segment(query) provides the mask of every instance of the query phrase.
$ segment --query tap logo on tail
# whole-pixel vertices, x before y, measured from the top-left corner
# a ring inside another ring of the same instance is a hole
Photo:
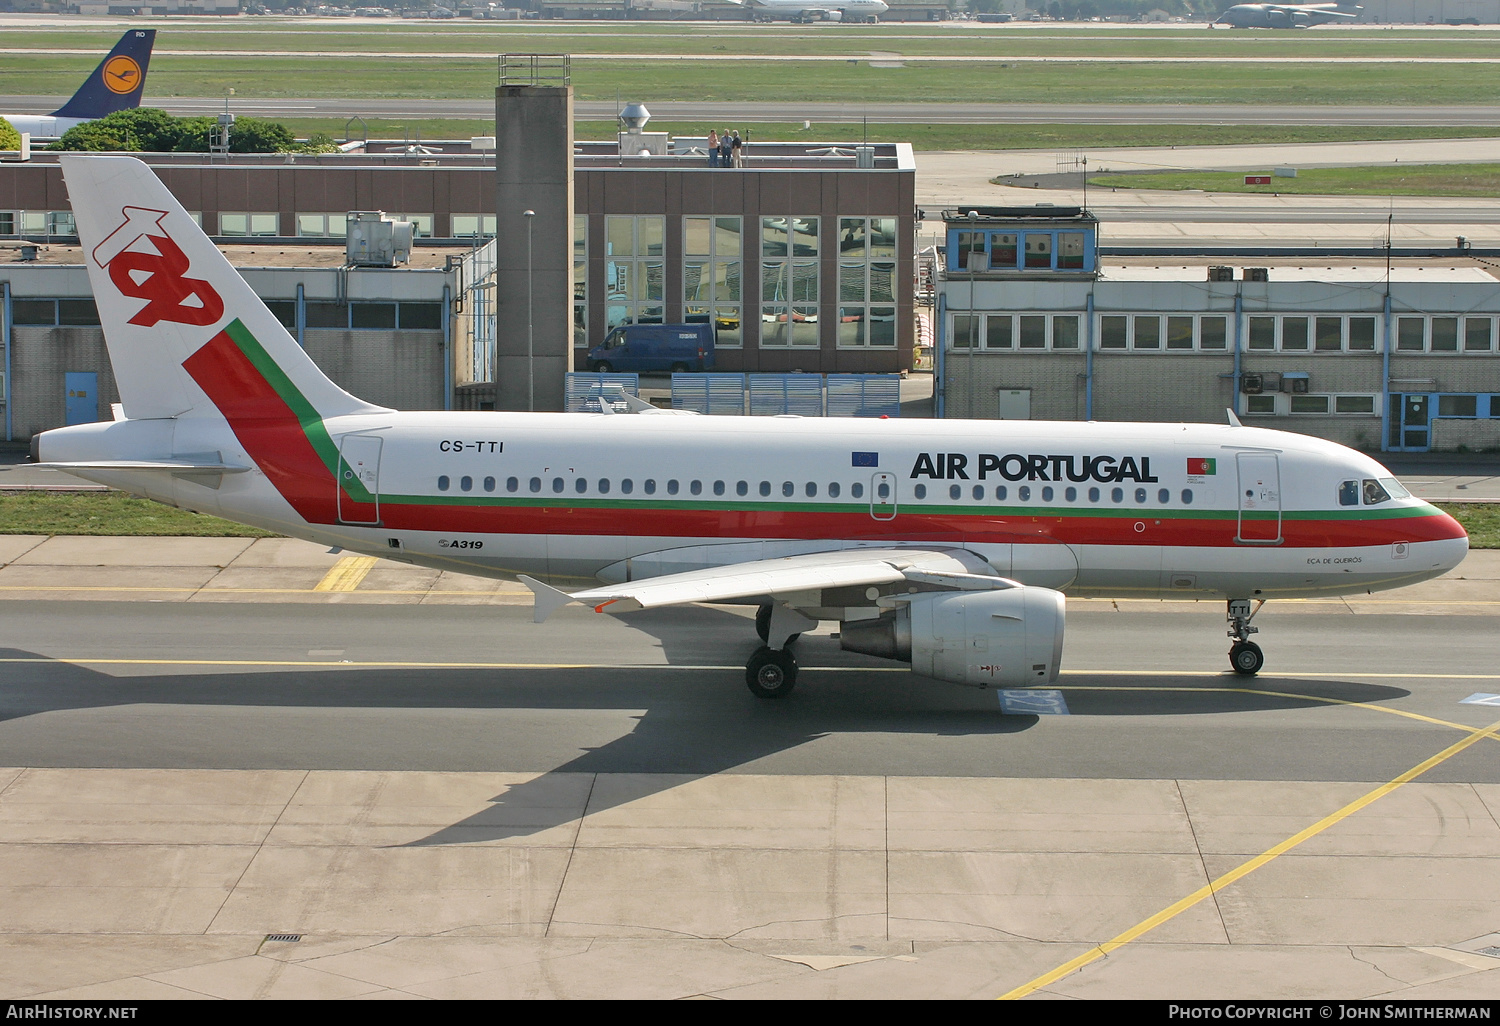
[[[217,291],[206,281],[186,276],[190,261],[161,225],[167,211],[128,206],[121,209],[125,220],[92,251],[92,257],[98,266],[107,269],[111,280],[124,296],[148,301],[145,306],[128,319],[130,324],[151,327],[163,321],[200,326],[214,324],[223,317],[224,303]]]

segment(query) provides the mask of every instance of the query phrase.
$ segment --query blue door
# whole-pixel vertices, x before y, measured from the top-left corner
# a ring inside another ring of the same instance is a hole
[[[66,401],[65,412],[65,425],[72,425],[96,422],[98,418],[97,372],[65,372]]]
[[[1430,446],[1430,423],[1436,396],[1420,393],[1390,393],[1389,428],[1387,451],[1426,452]]]

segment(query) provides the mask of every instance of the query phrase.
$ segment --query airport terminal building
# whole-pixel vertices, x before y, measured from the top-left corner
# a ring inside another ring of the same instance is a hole
[[[719,371],[891,374],[911,367],[914,343],[915,164],[908,144],[749,143],[742,168],[712,168],[689,140],[676,152],[627,157],[615,143],[577,144],[572,223],[534,226],[537,232],[562,231],[572,247],[572,338],[575,367],[583,369],[582,352],[622,322],[708,322],[716,325]],[[524,252],[526,238],[495,239],[497,191],[494,152],[298,156],[242,155],[210,162],[202,155],[142,155],[191,214],[209,231],[340,386],[371,400],[411,410],[492,403],[497,332],[525,330],[525,306],[501,306],[494,287],[497,251]],[[64,423],[67,373],[95,375],[98,416],[107,417],[113,392],[82,262],[68,246],[76,240],[60,168],[51,154],[37,153],[29,164],[0,164],[0,338],[7,359],[3,395],[12,440]],[[380,271],[344,266],[344,242],[351,211],[378,211],[413,224],[418,238],[411,266]]]
[[[1084,210],[1057,208],[983,208],[946,211],[940,288],[937,408],[940,416],[1009,419],[1222,422],[1230,408],[1245,422],[1317,435],[1368,451],[1500,449],[1500,284],[1489,265],[1465,258],[1360,262],[1239,260],[1162,258],[1100,259],[1095,248],[1097,224]]]

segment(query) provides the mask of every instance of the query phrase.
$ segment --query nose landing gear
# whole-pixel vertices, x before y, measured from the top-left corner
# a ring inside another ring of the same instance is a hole
[[[1227,605],[1227,620],[1230,624],[1227,636],[1235,641],[1229,652],[1229,661],[1234,673],[1243,676],[1255,676],[1264,665],[1264,656],[1260,647],[1249,640],[1250,636],[1258,632],[1258,628],[1251,626],[1250,622],[1263,606],[1266,600],[1257,600],[1252,608],[1251,600],[1239,599],[1230,599]]]

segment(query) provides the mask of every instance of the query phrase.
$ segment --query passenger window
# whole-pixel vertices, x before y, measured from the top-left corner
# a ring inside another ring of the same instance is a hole
[[[1076,488],[1070,486],[1065,491],[1064,495],[1067,502],[1074,502],[1077,497],[1077,492]]]
[[[622,479],[621,488],[623,494],[631,494],[633,491],[633,480],[628,478],[626,479]]]
[[[559,494],[563,492],[565,487],[565,481],[559,477],[553,479],[551,487],[554,494]]]
[[[789,481],[783,482],[782,491],[783,497],[791,497],[794,495],[795,487],[793,483]]]
[[[864,489],[862,483],[856,482],[851,485],[851,496],[857,499],[863,497]]]
[[[972,490],[973,498],[976,500],[983,500],[985,496],[985,488],[980,485],[975,485]]]
[[[995,499],[1002,502],[1006,500],[1008,495],[1008,490],[1006,486],[1001,485],[996,487],[995,492]]]
[[[1122,503],[1124,499],[1124,490],[1120,488],[1115,488],[1111,490],[1111,500],[1115,503]]]
[[[702,494],[702,482],[698,480],[693,480],[690,484],[690,493],[696,496]]]
[[[1100,489],[1096,487],[1091,487],[1088,491],[1088,498],[1090,502],[1098,502],[1100,499]]]
[[[759,494],[763,497],[769,497],[771,493],[771,484],[767,481],[762,481],[759,485]]]
[[[1341,506],[1357,506],[1359,502],[1359,482],[1352,480],[1340,482],[1338,489],[1338,501]]]
[[[656,482],[652,479],[646,479],[643,484],[643,489],[646,495],[653,495],[656,490]]]
[[[1159,489],[1158,498],[1159,503],[1164,505],[1170,503],[1170,491],[1164,488],[1163,489]]]
[[[1029,501],[1031,497],[1031,490],[1029,486],[1018,486],[1018,500],[1023,501]]]
[[[919,500],[926,499],[926,485],[918,483],[914,487],[914,497]]]
[[[736,485],[736,494],[741,497],[748,495],[748,483],[744,481],[739,481]]]
[[[512,493],[517,492],[519,487],[519,482],[517,478],[513,477],[508,477],[506,483],[506,491]]]
[[[838,498],[840,494],[840,486],[837,482],[833,482],[828,485],[828,494],[830,498]]]
[[[719,480],[714,482],[713,489],[713,494],[716,496],[723,496],[725,492],[725,482]]]
[[[805,487],[805,492],[807,497],[814,498],[817,496],[818,488],[816,484],[812,482],[808,482]]]
[[[539,493],[542,488],[542,483],[540,477],[532,477],[529,482],[529,490],[533,493]]]
[[[961,498],[961,486],[955,484],[950,486],[949,491],[950,499],[957,500]]]
[[[674,495],[678,494],[679,488],[679,482],[675,479],[669,479],[667,483],[666,490],[669,495]]]
[[[609,479],[600,479],[597,483],[598,491],[602,494],[607,494],[610,490],[611,484]]]
[[[1043,501],[1049,502],[1053,501],[1054,491],[1051,486],[1044,486],[1041,495]]]
[[[587,484],[586,479],[579,477],[575,482],[575,491],[579,494],[584,494],[587,489]]]
[[[1191,489],[1184,489],[1181,493],[1181,499],[1184,505],[1191,505],[1193,501],[1193,493]]]
[[[1147,490],[1143,488],[1137,488],[1135,491],[1135,501],[1139,504],[1144,504],[1147,500]]]
[[[469,476],[463,476],[460,480],[460,489],[464,492],[468,492],[472,490],[473,484],[473,479]]]
[[[880,500],[888,500],[891,496],[891,487],[887,482],[882,482],[877,485],[876,494]]]
[[[496,489],[496,478],[488,476],[484,478],[483,485],[485,492],[494,492]]]
[[[1364,479],[1363,484],[1363,505],[1373,505],[1389,500],[1390,496],[1379,480],[1371,479]]]
[[[450,486],[450,481],[449,477],[445,475],[440,475],[437,480],[437,486],[439,491],[448,491]]]

